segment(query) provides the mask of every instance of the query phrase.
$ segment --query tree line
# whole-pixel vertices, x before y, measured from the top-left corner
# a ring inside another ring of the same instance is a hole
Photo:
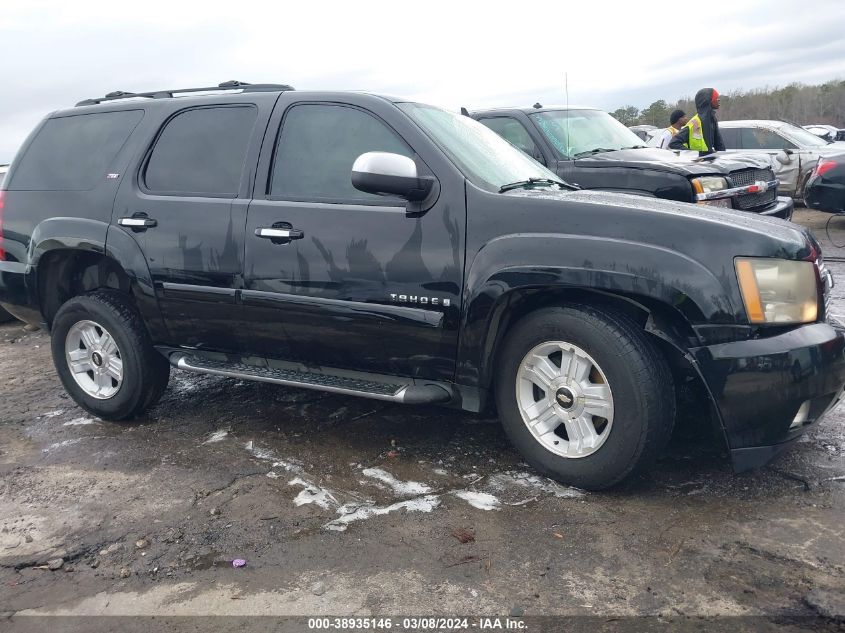
[[[740,89],[720,94],[721,104],[718,116],[720,120],[759,119],[784,120],[800,125],[819,123],[845,127],[845,80],[833,80],[819,85],[809,85],[793,83],[783,87],[751,89],[747,91]],[[695,113],[694,97],[683,97],[673,104],[659,99],[642,110],[630,105],[619,108],[610,114],[625,125],[647,124],[662,127],[668,125],[670,115],[673,110],[680,109],[689,114]]]

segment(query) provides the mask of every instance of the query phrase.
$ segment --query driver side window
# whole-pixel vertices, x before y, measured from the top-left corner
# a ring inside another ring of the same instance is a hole
[[[526,154],[545,165],[542,154],[523,125],[518,121],[510,117],[495,117],[480,119],[479,122],[498,134]]]
[[[272,197],[292,200],[338,202],[342,203],[363,202],[374,204],[397,204],[398,198],[367,193],[355,189],[351,183],[351,171],[353,163],[361,154],[374,151],[394,153],[413,158],[413,153],[401,138],[381,121],[359,109],[337,104],[299,104],[291,107],[284,118],[278,139],[269,192]]]

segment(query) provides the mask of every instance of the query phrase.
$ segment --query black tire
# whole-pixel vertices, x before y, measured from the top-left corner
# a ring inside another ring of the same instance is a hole
[[[0,306],[0,324],[4,323],[9,322],[16,318]]]
[[[611,487],[651,463],[665,446],[671,436],[675,415],[675,396],[672,375],[665,357],[632,319],[611,309],[585,305],[541,309],[522,319],[507,336],[500,354],[496,379],[496,400],[500,419],[511,441],[530,464],[546,475],[563,483],[590,490],[598,490]],[[590,355],[602,369],[612,390],[614,419],[606,440],[594,453],[582,457],[570,458],[555,454],[534,437],[521,416],[516,393],[517,372],[526,354],[538,345],[550,341],[566,341],[579,347]]]
[[[53,321],[51,347],[54,364],[64,387],[77,404],[92,414],[103,419],[116,421],[130,419],[139,415],[156,403],[166,389],[169,380],[170,366],[166,358],[155,350],[140,315],[129,299],[122,293],[110,290],[98,290],[89,294],[76,297],[62,305]],[[109,399],[98,399],[91,396],[76,382],[66,360],[65,343],[68,333],[75,324],[83,320],[90,320],[103,326],[113,337],[119,349],[123,367],[123,379],[117,392]]]

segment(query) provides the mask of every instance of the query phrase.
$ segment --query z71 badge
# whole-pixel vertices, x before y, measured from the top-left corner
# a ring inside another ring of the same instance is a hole
[[[451,300],[447,298],[431,297],[391,293],[389,296],[394,303],[410,303],[420,305],[426,305],[448,307],[451,305]]]

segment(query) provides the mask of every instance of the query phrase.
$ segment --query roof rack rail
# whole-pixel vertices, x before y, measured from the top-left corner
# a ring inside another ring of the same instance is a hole
[[[294,87],[283,84],[253,84],[234,80],[230,80],[211,87],[205,87],[135,93],[122,91],[113,91],[99,98],[86,99],[77,103],[76,106],[96,105],[103,102],[133,98],[149,98],[153,99],[172,98],[175,94],[229,90],[239,90],[243,92],[260,92],[293,91]]]

